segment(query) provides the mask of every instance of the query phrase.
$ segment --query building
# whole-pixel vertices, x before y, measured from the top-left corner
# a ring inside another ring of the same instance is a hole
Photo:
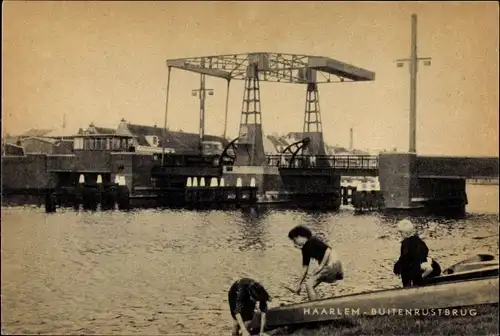
[[[89,124],[88,128],[84,130],[80,129],[77,134],[81,134],[88,135],[86,134],[95,135],[112,135],[116,134],[116,129],[110,128],[94,126],[96,125],[93,122]]]
[[[2,143],[14,144],[18,146],[22,145],[21,144],[21,140],[24,139],[32,137],[42,137],[49,133],[53,131],[54,130],[46,129],[31,129],[19,135],[11,135],[7,134],[3,139],[2,137]]]
[[[159,153],[163,152],[163,146],[165,146],[165,152],[170,153],[177,152],[175,151],[183,146],[178,140],[163,129],[155,126],[149,126],[133,124],[128,123],[125,119],[122,119],[116,130],[117,135],[132,136],[132,144],[135,152],[140,152]]]
[[[30,130],[17,136],[9,136],[4,139],[4,142],[14,145],[23,147],[26,154],[36,153],[49,154],[67,154],[72,153],[73,139],[75,132],[67,129],[54,130],[52,129],[30,129]]]
[[[26,138],[35,137],[44,137],[49,133],[53,131],[53,129],[31,129],[24,133],[23,133],[17,137],[21,140]]]
[[[58,141],[54,139],[41,137],[30,137],[21,139],[21,146],[23,147],[26,154],[54,154]]]
[[[149,126],[132,124],[122,119],[116,130],[116,135],[127,135],[133,137],[133,145],[136,152],[153,153],[162,153],[165,147],[165,153],[191,153],[200,151],[199,135],[194,133],[188,133],[180,131],[173,131],[155,126]],[[221,152],[223,147],[227,145],[227,140],[221,137],[210,135],[204,135],[204,149],[214,150]]]
[[[15,145],[10,143],[3,142],[2,145],[2,156],[25,156],[24,149],[22,146]]]

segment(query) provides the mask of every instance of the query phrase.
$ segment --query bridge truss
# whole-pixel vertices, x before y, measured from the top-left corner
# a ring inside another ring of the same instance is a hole
[[[259,81],[291,83],[296,84],[306,84],[311,82],[322,83],[329,83],[349,81],[371,81],[375,79],[375,74],[370,71],[336,60],[327,57],[263,52],[254,53],[211,56],[184,58],[167,60],[167,66],[229,80],[245,80],[247,76],[247,69],[253,65],[257,65]]]
[[[204,104],[205,100],[204,77],[209,76],[227,80],[227,91],[225,117],[225,126],[227,121],[229,89],[232,80],[245,80],[245,92],[242,106],[239,138],[238,143],[246,147],[241,151],[249,154],[249,159],[238,163],[245,165],[259,165],[266,164],[265,156],[263,152],[259,81],[306,85],[306,105],[303,132],[305,136],[311,138],[307,154],[324,155],[324,147],[319,106],[318,84],[327,83],[360,82],[375,80],[375,73],[359,67],[327,57],[266,52],[254,52],[252,53],[181,58],[167,60],[168,74],[166,106],[165,111],[165,130],[167,125],[169,92],[171,69],[175,68],[200,74],[201,81],[200,94],[200,144],[203,140],[205,112]],[[227,135],[225,127],[224,137]]]

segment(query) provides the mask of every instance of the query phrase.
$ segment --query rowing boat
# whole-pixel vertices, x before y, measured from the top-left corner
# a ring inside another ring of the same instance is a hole
[[[482,264],[490,266],[491,265],[498,264],[498,260],[495,260],[494,256],[490,254],[478,254],[476,255],[461,261],[449,267],[442,272],[444,274],[452,274],[458,272],[464,271],[470,269],[480,268]],[[479,266],[474,268],[466,267],[472,264]]]
[[[468,258],[453,265],[442,271],[442,275],[435,277],[424,279],[424,284],[427,285],[463,280],[467,280],[500,275],[499,274],[499,264],[493,255],[487,254],[479,254],[472,257]]]
[[[403,313],[430,310],[438,311],[454,308],[485,304],[494,304],[499,302],[498,290],[499,292],[498,262],[494,263],[494,257],[489,255],[478,255],[462,261],[444,270],[442,276],[428,279],[425,285],[417,287],[389,289],[341,296],[282,306],[270,309],[267,314],[267,327],[272,329],[288,325],[327,321],[348,316],[391,314],[391,312]],[[253,325],[257,325],[260,319],[257,315]]]
[[[467,267],[464,267],[464,271],[458,272],[451,274],[444,274],[440,276],[436,277],[428,278],[424,279],[424,285],[433,285],[441,283],[447,283],[457,281],[468,280],[494,276],[498,277],[499,273],[499,263],[495,263],[491,265],[483,265],[485,264],[478,265],[470,264],[469,266],[474,269],[467,269]]]
[[[266,316],[266,327],[275,328],[295,324],[327,321],[348,316],[406,314],[409,310],[415,315],[419,313],[423,315],[425,311],[433,310],[435,314],[441,313],[445,316],[447,308],[464,307],[476,305],[498,303],[499,277],[488,277],[478,279],[445,283],[428,286],[392,289],[348,295],[283,306],[270,309]]]

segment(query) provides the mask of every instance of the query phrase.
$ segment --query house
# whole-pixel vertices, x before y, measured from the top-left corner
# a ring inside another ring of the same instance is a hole
[[[164,131],[164,129],[153,126],[149,126],[133,124],[128,123],[125,119],[122,119],[116,130],[115,134],[133,137],[133,146],[136,152],[162,153],[164,144],[165,148],[165,152],[170,153],[176,152],[176,149],[181,147],[176,138],[172,137],[169,133]]]
[[[33,137],[43,137],[47,135],[49,133],[53,131],[53,129],[31,129],[26,132],[18,136],[21,139]]]
[[[66,129],[57,130],[41,129],[32,129],[17,136],[7,136],[2,142],[22,148],[23,152],[27,154],[33,153],[52,154],[67,154],[72,152],[72,145],[73,141],[72,139],[75,133],[74,131],[70,131]],[[13,147],[11,146],[7,149],[3,149],[4,153],[19,152]]]
[[[116,129],[110,128],[94,126],[96,125],[93,122],[89,124],[88,128],[84,130],[80,129],[77,134],[83,134],[102,135],[112,135],[116,134]]]
[[[21,140],[21,144],[26,154],[54,154],[54,149],[59,141],[51,138],[37,137],[33,137],[24,138]]]
[[[23,156],[25,155],[24,150],[22,146],[15,145],[11,143],[7,143],[3,142],[2,145],[2,156]]]
[[[80,128],[74,137],[74,149],[78,151],[83,150],[104,150],[116,152],[125,152],[134,150],[132,142],[133,142],[132,136],[128,135],[117,135],[117,131],[113,128],[96,126],[92,121],[86,129]]]
[[[73,140],[64,140],[56,139],[45,137],[31,137],[29,138],[25,138],[20,141],[25,153],[28,154],[71,154],[73,151]]]
[[[44,135],[42,138],[56,140],[53,150],[53,154],[69,154],[73,152],[73,146],[74,138],[78,133],[72,130],[65,128],[60,129],[54,130]]]
[[[7,137],[11,139],[15,138],[20,140],[32,137],[41,138],[54,138],[52,139],[70,138],[77,133],[73,132],[75,131],[65,128],[59,129],[31,129],[21,134],[16,136],[12,136],[8,135]]]
[[[12,135],[8,134],[3,138],[2,139],[2,143],[6,143],[13,144],[20,146],[21,144],[21,140],[24,139],[32,137],[42,137],[49,133],[53,131],[54,130],[46,129],[31,129],[19,135]]]
[[[62,129],[53,130],[49,132],[44,135],[38,137],[49,138],[59,140],[72,140],[76,133],[74,130],[71,130],[66,128],[62,128]]]
[[[163,152],[163,145],[166,153],[190,153],[199,151],[199,135],[194,133],[187,133],[179,131],[173,131],[155,126],[149,126],[132,124],[122,119],[116,130],[116,135],[128,135],[133,137],[133,143],[136,152],[155,153],[159,153]],[[220,137],[209,135],[205,135],[204,139],[208,144],[219,143],[222,147],[227,145],[227,140]]]

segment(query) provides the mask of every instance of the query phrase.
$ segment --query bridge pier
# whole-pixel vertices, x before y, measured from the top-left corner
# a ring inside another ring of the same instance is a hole
[[[385,205],[385,209],[410,209],[418,207],[412,202],[412,198],[417,197],[417,187],[418,183],[416,175],[414,173],[416,165],[417,155],[410,153],[390,153],[392,154],[381,153],[379,156],[379,179],[381,191],[384,197]]]
[[[464,214],[467,203],[466,187],[465,178],[458,176],[420,176],[419,169],[422,164],[416,154],[412,153],[382,153],[379,157],[379,178],[381,189],[385,203],[384,206],[386,210],[422,210],[427,213],[437,214],[439,215]]]

